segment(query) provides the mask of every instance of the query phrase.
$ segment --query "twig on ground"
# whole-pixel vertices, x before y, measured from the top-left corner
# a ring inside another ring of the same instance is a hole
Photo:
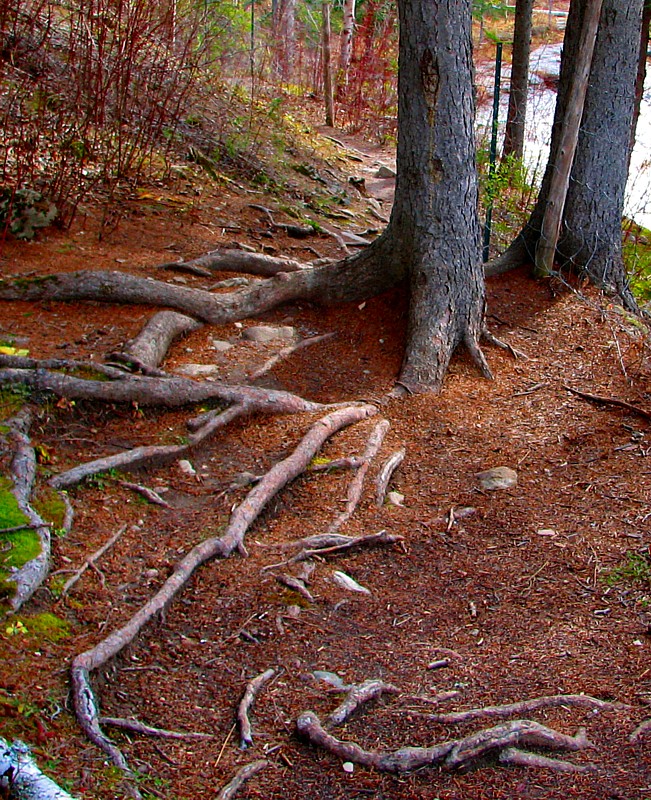
[[[467,722],[479,719],[505,719],[510,716],[526,714],[545,708],[562,707],[579,707],[588,709],[607,710],[619,710],[627,708],[625,704],[601,700],[587,695],[569,695],[561,695],[543,696],[509,704],[496,706],[490,706],[443,714],[427,715],[432,721],[443,724],[455,724]]]
[[[61,590],[59,599],[62,599],[68,592],[79,580],[87,569],[95,566],[95,562],[117,542],[128,527],[124,523],[112,537],[89,557],[82,565],[66,582]]]
[[[651,412],[622,400],[617,398],[593,394],[575,389],[566,385],[562,387],[571,393],[589,401],[623,408],[651,421]]]
[[[381,507],[384,503],[390,481],[394,473],[404,459],[406,452],[405,448],[401,448],[390,456],[381,468],[376,480],[376,506]]]
[[[267,681],[268,682],[275,674],[275,670],[270,668],[258,675],[247,684],[243,697],[239,704],[237,712],[237,717],[240,733],[240,747],[243,751],[253,744],[252,730],[248,714],[258,693]]]
[[[269,764],[266,760],[258,760],[241,768],[229,783],[222,788],[218,794],[216,800],[231,800],[245,783],[256,774]]]
[[[369,438],[362,458],[363,462],[355,474],[349,486],[346,506],[343,512],[336,517],[329,527],[328,533],[336,533],[351,517],[360,502],[365,478],[372,461],[379,451],[390,426],[389,420],[382,419],[375,426]]]
[[[306,469],[315,453],[330,436],[345,427],[378,413],[374,406],[362,405],[337,409],[313,424],[290,456],[275,465],[258,483],[234,511],[224,534],[204,540],[187,553],[155,595],[136,612],[125,625],[113,632],[90,649],[76,656],[73,661],[71,671],[73,703],[78,722],[88,737],[110,757],[113,763],[131,777],[131,772],[122,753],[105,734],[101,728],[97,703],[90,681],[90,673],[103,666],[136,638],[141,629],[160,611],[165,608],[200,565],[215,557],[227,558],[236,550],[245,553],[244,540],[245,533],[269,500],[287,484]]]
[[[173,740],[190,740],[209,739],[214,737],[210,734],[197,732],[182,732],[172,731],[151,726],[137,720],[123,718],[105,717],[103,716],[99,718],[100,725],[112,727],[147,736]]]
[[[344,701],[332,712],[326,721],[325,727],[329,729],[342,724],[362,705],[385,694],[395,694],[399,693],[398,688],[392,684],[388,684],[381,680],[367,680],[361,684],[351,686]]]

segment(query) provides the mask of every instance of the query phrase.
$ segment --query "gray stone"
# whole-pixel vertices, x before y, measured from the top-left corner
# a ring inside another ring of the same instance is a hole
[[[381,165],[376,173],[376,178],[385,179],[392,178],[396,178],[396,172],[392,169],[385,165]]]
[[[295,328],[288,326],[282,326],[278,327],[270,326],[253,326],[246,329],[242,335],[244,339],[250,341],[258,343],[268,343],[277,340],[283,340],[288,341],[293,339],[296,334]]]
[[[194,364],[181,365],[176,371],[179,373],[188,377],[197,378],[203,378],[215,375],[218,371],[218,367],[213,364]]]
[[[232,348],[233,344],[227,341],[223,340],[213,339],[211,344],[212,348],[218,352],[225,352]]]
[[[511,488],[517,484],[517,472],[509,467],[499,466],[476,474],[475,476],[478,480],[482,489],[486,491],[491,491]]]

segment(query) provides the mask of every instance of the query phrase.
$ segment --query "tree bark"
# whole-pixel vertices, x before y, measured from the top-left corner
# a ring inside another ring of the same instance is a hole
[[[582,121],[570,181],[556,257],[560,266],[574,269],[602,288],[619,295],[626,306],[636,309],[636,303],[628,287],[621,251],[621,223],[630,141],[643,0],[604,0]],[[558,96],[548,163],[537,203],[526,225],[505,253],[487,266],[486,275],[495,275],[521,264],[533,263],[551,183],[559,156],[562,124],[569,99],[569,91],[578,54],[581,27],[588,0],[573,0],[570,6],[562,54]]]
[[[515,11],[510,90],[508,110],[503,150],[503,158],[511,155],[520,160],[523,158],[525,126],[529,77],[529,68],[532,22],[533,0],[516,0]]]
[[[396,192],[388,235],[393,237],[394,257],[402,260],[409,272],[411,297],[407,346],[399,380],[411,391],[438,390],[454,350],[462,343],[468,347],[486,375],[490,374],[478,346],[484,315],[484,286],[481,253],[474,133],[474,105],[472,85],[471,1],[465,0],[453,4],[437,0],[401,0],[399,4],[400,26],[398,138]]]
[[[322,4],[322,50],[323,72],[323,85],[325,108],[325,117],[326,125],[334,128],[334,102],[331,59],[331,33],[330,10],[329,0],[325,0]]]
[[[340,96],[344,93],[348,84],[350,67],[352,56],[356,4],[355,0],[344,0],[343,5],[343,21],[339,62],[338,89]]]

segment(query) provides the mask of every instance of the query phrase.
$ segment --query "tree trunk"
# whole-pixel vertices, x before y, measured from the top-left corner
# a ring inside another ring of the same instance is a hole
[[[598,286],[617,293],[627,306],[634,308],[635,302],[628,288],[621,250],[621,227],[624,191],[626,183],[643,0],[604,0],[581,127],[567,195],[556,259],[562,267],[570,267],[585,275]],[[486,275],[494,275],[524,263],[533,263],[552,181],[560,154],[562,127],[579,48],[580,33],[588,0],[573,0],[570,6],[564,42],[557,101],[548,163],[537,203],[526,225],[505,253],[487,266]]]
[[[400,31],[397,175],[394,205],[388,233],[394,240],[394,258],[402,260],[409,272],[411,297],[407,346],[399,381],[412,391],[439,389],[454,349],[461,344],[467,345],[485,373],[489,374],[477,345],[483,324],[484,295],[474,138],[474,104],[472,84],[471,0],[449,3],[442,0],[400,0],[399,5]]]
[[[295,57],[295,12],[296,4],[295,0],[275,0],[272,5],[272,27],[275,41],[274,64],[275,71],[283,81],[289,81],[292,75]]]
[[[529,77],[529,68],[532,22],[533,0],[516,0],[512,57],[511,79],[508,110],[503,151],[503,157],[511,155],[518,159],[523,159],[526,111]]]
[[[622,253],[622,221],[625,189],[628,173],[630,139],[634,110],[634,95],[638,60],[643,0],[604,0],[603,8],[583,117],[579,142],[572,171],[557,254],[560,263],[585,273],[592,282],[609,292],[618,295],[627,305],[636,306],[628,287]]]
[[[351,62],[355,20],[355,11],[356,5],[355,0],[344,0],[343,7],[343,23],[341,37],[341,42],[339,64],[338,88],[342,94],[348,84],[349,71]]]
[[[330,0],[325,0],[322,4],[322,49],[323,71],[323,86],[325,106],[325,115],[326,125],[334,128],[334,103],[332,73],[331,58],[331,43]]]
[[[629,159],[635,143],[637,126],[640,114],[641,104],[644,93],[644,86],[646,74],[647,57],[650,37],[651,15],[651,0],[646,0],[644,4],[640,42],[638,54],[638,67],[636,79],[635,93],[634,112],[631,135],[631,142],[629,154]]]

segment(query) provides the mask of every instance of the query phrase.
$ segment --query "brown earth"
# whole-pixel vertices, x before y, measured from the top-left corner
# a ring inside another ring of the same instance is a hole
[[[305,474],[274,499],[246,536],[249,555],[204,565],[166,612],[94,682],[104,715],[134,717],[162,728],[209,733],[212,739],[178,742],[112,733],[151,797],[208,799],[243,765],[267,754],[269,765],[237,793],[240,798],[492,798],[651,798],[651,730],[632,744],[627,739],[638,723],[651,715],[651,629],[646,615],[651,596],[649,573],[613,569],[649,562],[651,534],[651,446],[648,419],[612,405],[592,403],[568,392],[566,386],[651,408],[651,355],[644,331],[589,288],[559,292],[520,271],[488,281],[490,323],[495,333],[528,356],[522,360],[488,347],[494,382],[483,381],[463,354],[455,360],[441,395],[386,399],[399,370],[405,330],[405,302],[398,291],[336,310],[296,304],[265,315],[265,322],[296,326],[301,335],[337,334],[282,361],[261,383],[325,402],[364,399],[375,403],[392,426],[370,475],[361,505],[343,532],[360,535],[384,530],[404,537],[404,545],[360,550],[318,561],[311,579],[312,603],[280,585],[265,567],[283,560],[282,544],[325,531],[342,506],[351,473]],[[235,423],[191,457],[197,476],[186,475],[175,465],[140,472],[135,479],[161,492],[173,508],[149,505],[110,477],[70,492],[77,516],[71,534],[55,540],[53,571],[76,569],[125,523],[125,533],[62,601],[45,586],[21,615],[26,634],[5,621],[0,631],[0,736],[28,740],[41,764],[79,797],[122,798],[120,775],[80,732],[69,706],[68,669],[71,658],[125,622],[161,584],[181,556],[200,540],[219,531],[247,490],[236,485],[242,472],[263,473],[291,451],[318,414],[255,418]],[[341,699],[314,671],[336,672],[347,684],[381,677],[401,690],[362,709],[337,735],[373,750],[430,744],[466,734],[490,723],[444,726],[426,718],[434,706],[418,699],[451,689],[460,693],[439,710],[491,705],[558,693],[582,693],[631,705],[598,713],[563,707],[527,715],[571,735],[584,725],[595,749],[568,755],[574,763],[598,765],[595,774],[569,774],[486,763],[462,775],[429,768],[398,778],[358,767],[347,774],[338,760],[298,739],[294,721],[304,709],[326,716]],[[340,253],[333,238],[321,236],[305,244],[279,235],[247,203],[270,202],[231,187],[181,207],[169,194],[130,204],[118,229],[99,243],[92,213],[68,233],[49,233],[33,244],[7,243],[2,255],[3,275],[87,268],[116,268],[159,277],[151,266],[236,241],[303,258]],[[42,400],[33,440],[46,447],[52,472],[135,445],[178,441],[194,409],[173,412]],[[137,333],[153,309],[70,304],[2,303],[0,332],[38,357],[101,358]],[[164,368],[172,370],[184,363],[221,363],[221,375],[240,381],[276,350],[242,341],[240,325],[198,330],[173,348]],[[234,726],[236,705],[248,680],[272,666],[278,672],[257,698],[253,713],[254,746],[242,753]],[[407,454],[390,487],[404,495],[404,506],[375,506],[372,478],[388,456],[402,446]],[[374,419],[337,434],[321,452],[328,459],[362,452]],[[30,616],[47,610],[70,622],[71,636],[54,642],[30,632]],[[517,487],[493,492],[480,491],[475,473],[502,464],[518,471]],[[333,570],[342,570],[371,591],[371,596],[351,593],[333,583]],[[213,337],[235,344],[223,357],[210,346]],[[430,671],[429,663],[448,656],[448,667]],[[205,286],[205,279],[182,275],[188,285]]]

